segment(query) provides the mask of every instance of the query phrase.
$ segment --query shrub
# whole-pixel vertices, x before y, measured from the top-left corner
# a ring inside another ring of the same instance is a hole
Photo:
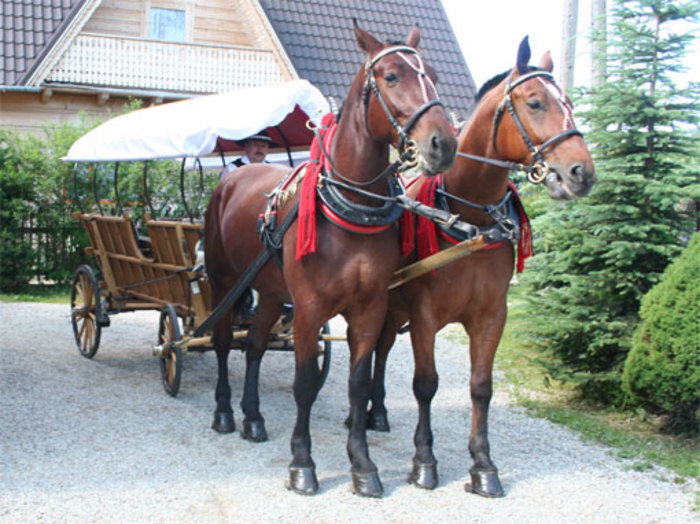
[[[641,322],[634,334],[633,345],[625,363],[623,375],[623,386],[632,398],[651,411],[670,415],[670,430],[698,432],[698,413],[700,403],[700,233],[696,233],[681,256],[665,269],[662,281],[651,289],[643,298],[640,312]]]

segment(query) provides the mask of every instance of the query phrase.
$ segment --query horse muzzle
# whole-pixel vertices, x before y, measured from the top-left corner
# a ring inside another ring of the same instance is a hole
[[[454,162],[457,148],[457,140],[452,133],[445,135],[436,131],[429,137],[422,141],[418,141],[418,145],[420,153],[420,167],[425,175],[432,176],[449,169]]]
[[[588,162],[575,162],[565,167],[555,164],[549,165],[549,171],[545,177],[544,182],[549,192],[551,198],[558,200],[573,200],[587,195],[590,191],[596,180],[594,166]]]

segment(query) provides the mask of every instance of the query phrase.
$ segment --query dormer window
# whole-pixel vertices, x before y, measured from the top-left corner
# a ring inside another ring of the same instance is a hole
[[[175,42],[186,42],[186,12],[183,10],[158,7],[151,7],[149,11],[149,29],[148,35],[151,39]]]

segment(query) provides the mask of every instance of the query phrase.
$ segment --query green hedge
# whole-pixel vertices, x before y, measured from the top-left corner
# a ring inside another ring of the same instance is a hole
[[[23,290],[33,278],[62,284],[70,281],[76,267],[85,261],[84,248],[89,240],[81,225],[71,217],[74,211],[97,212],[112,215],[127,211],[138,223],[145,208],[143,192],[143,162],[129,162],[119,166],[119,199],[123,207],[118,207],[113,184],[114,163],[104,163],[95,170],[83,164],[74,173],[74,166],[60,160],[75,141],[99,122],[83,122],[76,124],[66,123],[46,126],[41,137],[4,129],[0,130],[0,292],[17,292]],[[148,171],[149,193],[156,217],[167,215],[180,217],[185,216],[181,203],[180,190],[179,162],[169,160],[152,163]],[[204,191],[199,190],[199,173],[187,172],[185,178],[185,190],[189,208],[198,203],[198,209],[192,210],[196,217],[200,217],[218,177],[211,173],[204,176]],[[137,108],[139,104],[132,102],[125,107],[125,112]],[[95,195],[101,202],[100,209],[95,203]]]
[[[681,256],[668,266],[661,281],[644,296],[640,310],[641,322],[634,335],[633,346],[626,360],[623,375],[623,386],[633,399],[651,411],[670,415],[670,426],[672,430],[698,432],[698,412],[700,408],[700,233],[696,233]]]

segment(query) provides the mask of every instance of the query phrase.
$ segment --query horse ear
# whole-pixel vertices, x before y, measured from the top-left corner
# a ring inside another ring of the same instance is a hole
[[[409,33],[407,40],[407,45],[413,48],[417,48],[420,41],[420,30],[417,22],[413,27]]]
[[[354,26],[354,31],[358,45],[362,50],[369,54],[381,46],[381,42],[380,42],[366,31],[360,28],[356,18],[353,18]]]
[[[542,57],[540,61],[540,68],[551,73],[553,70],[553,62],[552,58],[551,53],[550,51],[547,51]]]
[[[520,42],[517,58],[517,67],[519,74],[523,74],[527,72],[528,68],[528,64],[531,57],[531,52],[529,44],[529,37],[527,36]]]

